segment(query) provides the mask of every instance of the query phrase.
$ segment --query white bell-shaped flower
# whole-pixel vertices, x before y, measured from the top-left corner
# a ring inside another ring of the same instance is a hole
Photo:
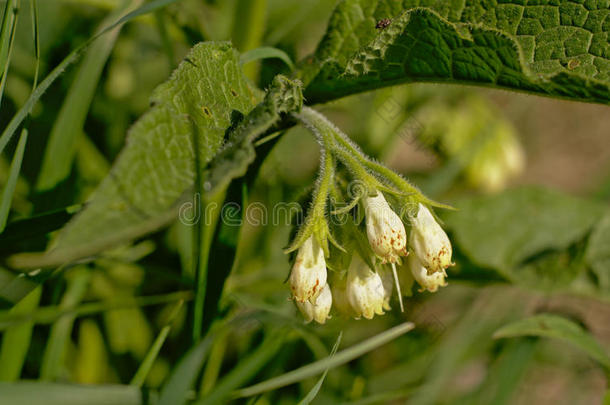
[[[436,221],[427,207],[420,203],[418,212],[416,216],[411,218],[412,228],[410,236],[411,244],[413,251],[421,263],[427,270],[429,274],[443,271],[452,264],[451,260],[452,254],[452,247],[447,235]]]
[[[332,304],[332,297],[331,290],[328,284],[325,284],[317,296],[303,302],[296,301],[296,304],[308,324],[313,320],[321,324],[324,324],[326,320],[330,318],[330,312]]]
[[[382,281],[379,275],[370,269],[357,253],[352,256],[352,260],[348,270],[346,290],[347,298],[356,318],[363,316],[368,319],[372,319],[375,314],[382,315],[385,297],[385,293]]]
[[[407,240],[405,228],[399,216],[392,210],[381,192],[379,190],[375,196],[364,196],[363,203],[365,209],[367,236],[373,252],[385,262],[396,263],[400,256],[406,256],[407,252],[406,247]]]
[[[313,297],[316,297],[327,282],[327,275],[326,264],[323,250],[313,236],[307,239],[299,249],[298,253],[289,278],[290,286],[295,301],[303,303]]]
[[[420,291],[427,290],[431,292],[436,292],[439,287],[443,287],[447,285],[445,278],[446,274],[444,270],[429,274],[427,269],[423,266],[418,257],[414,255],[409,255],[408,262],[413,277],[421,287]]]

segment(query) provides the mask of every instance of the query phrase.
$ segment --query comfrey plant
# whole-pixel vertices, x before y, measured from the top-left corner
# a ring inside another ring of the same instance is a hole
[[[432,207],[451,208],[429,199],[401,176],[366,155],[343,133],[321,114],[304,106],[301,111],[292,115],[315,134],[321,148],[321,159],[319,176],[312,197],[312,204],[306,219],[286,253],[297,252],[289,278],[290,287],[294,301],[308,323],[313,320],[323,324],[331,315],[332,305],[340,313],[346,316],[370,319],[391,309],[390,304],[394,285],[401,310],[404,310],[401,285],[410,290],[410,284],[405,279],[416,280],[423,290],[434,292],[440,287],[446,286],[447,268],[452,265],[452,247],[447,235],[434,217]],[[359,187],[348,187],[355,184]]]

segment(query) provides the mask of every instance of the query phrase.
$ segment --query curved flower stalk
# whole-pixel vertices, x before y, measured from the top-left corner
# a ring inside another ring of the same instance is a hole
[[[310,323],[314,319],[317,323],[324,324],[326,320],[330,318],[330,313],[332,302],[332,296],[330,288],[326,283],[317,296],[303,302],[296,301],[297,306],[305,319],[306,323]]]
[[[436,221],[429,209],[420,203],[418,209],[416,216],[410,218],[412,227],[410,237],[413,251],[422,265],[426,268],[429,275],[438,272],[443,272],[451,265],[452,249],[448,236]]]
[[[302,303],[316,297],[326,283],[327,277],[326,263],[324,257],[324,253],[322,249],[314,238],[310,236],[301,247],[299,250],[289,278],[290,285],[294,299],[298,302]]]

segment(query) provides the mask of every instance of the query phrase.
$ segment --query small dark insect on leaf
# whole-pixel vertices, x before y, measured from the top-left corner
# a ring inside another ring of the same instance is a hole
[[[391,23],[391,19],[390,19],[384,18],[386,19],[382,19],[377,22],[375,28],[380,29],[384,29],[390,25]]]

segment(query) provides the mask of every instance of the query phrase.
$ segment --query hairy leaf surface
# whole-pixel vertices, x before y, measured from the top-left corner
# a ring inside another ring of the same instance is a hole
[[[242,73],[237,52],[227,43],[208,42],[197,45],[193,48],[168,81],[157,88],[152,97],[152,108],[134,124],[128,135],[127,143],[109,174],[92,196],[89,203],[61,232],[53,249],[42,258],[16,257],[15,264],[28,266],[63,262],[96,253],[106,248],[154,230],[176,217],[179,204],[192,193],[196,177],[196,166],[203,167],[212,160],[223,145],[225,132],[231,124],[231,117],[236,113],[247,115],[262,98],[260,91],[250,87]]]
[[[337,7],[331,18],[327,32],[313,57],[305,61],[301,75],[307,86],[305,97],[310,102],[323,102],[349,94],[404,82],[425,81],[464,83],[511,88],[545,95],[605,103],[610,102],[610,0],[593,0],[579,3],[566,0],[545,0],[533,2],[518,0],[479,0],[457,1],[425,0],[344,0]],[[376,28],[384,18],[391,23],[385,28]]]

